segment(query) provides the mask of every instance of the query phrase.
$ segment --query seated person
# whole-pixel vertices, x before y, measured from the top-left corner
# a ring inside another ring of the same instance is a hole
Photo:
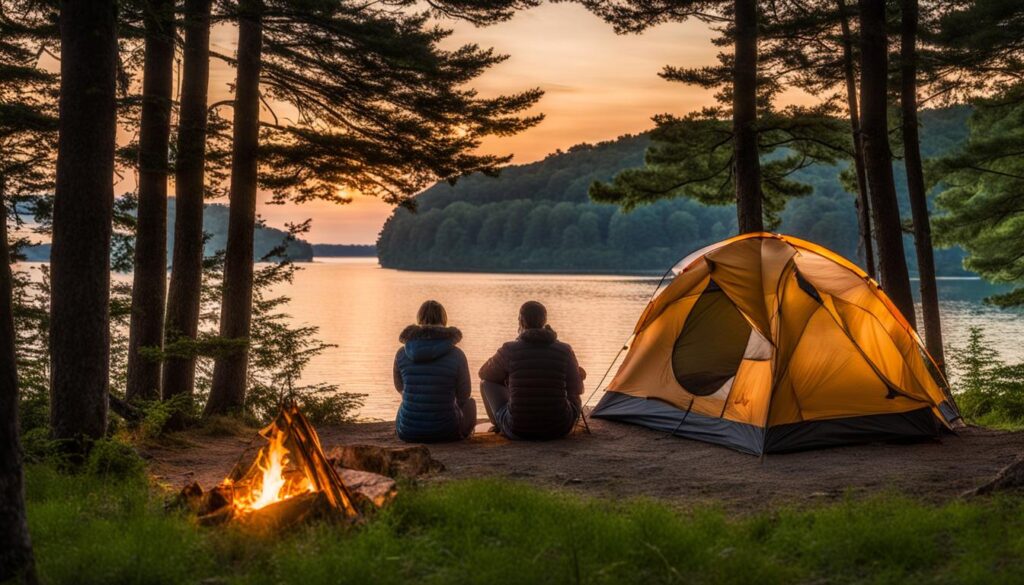
[[[545,440],[564,437],[572,431],[582,409],[581,402],[585,372],[579,365],[572,349],[568,344],[558,341],[555,331],[547,324],[547,310],[540,302],[530,301],[522,305],[519,316],[519,335],[516,340],[506,343],[480,369],[482,399],[489,418],[499,432],[511,439]]]
[[[442,304],[428,299],[417,312],[417,324],[408,326],[401,334],[399,339],[404,345],[395,356],[393,373],[396,390],[402,394],[402,402],[396,417],[396,429],[399,439],[408,442],[437,442],[461,440],[471,436],[476,422],[476,403],[471,397],[471,383],[466,355],[456,346],[463,336],[457,328],[447,326],[447,316]]]

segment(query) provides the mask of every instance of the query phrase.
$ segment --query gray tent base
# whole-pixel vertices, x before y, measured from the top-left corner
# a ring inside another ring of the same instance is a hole
[[[765,429],[752,425],[685,411],[659,400],[642,398],[609,391],[603,397],[591,413],[592,417],[635,424],[679,436],[725,446],[749,454],[777,453],[880,441],[933,439],[939,436],[942,427],[929,406],[903,413],[870,415],[786,424]]]

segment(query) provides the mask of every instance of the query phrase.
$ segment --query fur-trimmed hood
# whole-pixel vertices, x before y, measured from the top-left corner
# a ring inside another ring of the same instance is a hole
[[[410,325],[401,332],[399,339],[405,346],[404,350],[407,356],[415,362],[428,362],[436,360],[450,352],[462,339],[462,334],[460,330],[454,327],[424,326]]]
[[[529,343],[546,344],[551,344],[557,341],[557,333],[548,324],[542,328],[524,329],[519,335],[519,340]]]
[[[399,339],[400,343],[406,343],[411,340],[418,339],[446,339],[451,340],[453,344],[458,344],[462,339],[462,333],[458,328],[454,327],[428,326],[422,326],[413,324],[405,328],[400,334]]]

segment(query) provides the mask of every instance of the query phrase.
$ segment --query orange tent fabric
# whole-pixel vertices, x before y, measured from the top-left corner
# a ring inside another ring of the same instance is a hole
[[[925,350],[919,337],[876,283],[853,263],[818,245],[790,236],[752,232],[709,246],[681,261],[677,275],[643,312],[637,324],[629,351],[593,416],[633,422],[759,454],[899,437],[933,436],[955,424],[960,417],[946,383]]]

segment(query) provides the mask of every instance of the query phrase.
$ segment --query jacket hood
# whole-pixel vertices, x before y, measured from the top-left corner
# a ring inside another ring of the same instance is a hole
[[[402,331],[399,339],[405,346],[404,350],[407,356],[415,362],[427,362],[435,360],[450,352],[462,338],[461,331],[454,327],[444,327],[411,325]]]
[[[399,341],[404,344],[411,340],[420,339],[450,339],[453,345],[458,344],[462,339],[462,333],[457,327],[426,326],[414,325],[407,326],[400,334]]]
[[[548,324],[542,328],[526,329],[521,332],[519,336],[519,340],[530,343],[547,344],[554,343],[557,339],[557,333]]]

